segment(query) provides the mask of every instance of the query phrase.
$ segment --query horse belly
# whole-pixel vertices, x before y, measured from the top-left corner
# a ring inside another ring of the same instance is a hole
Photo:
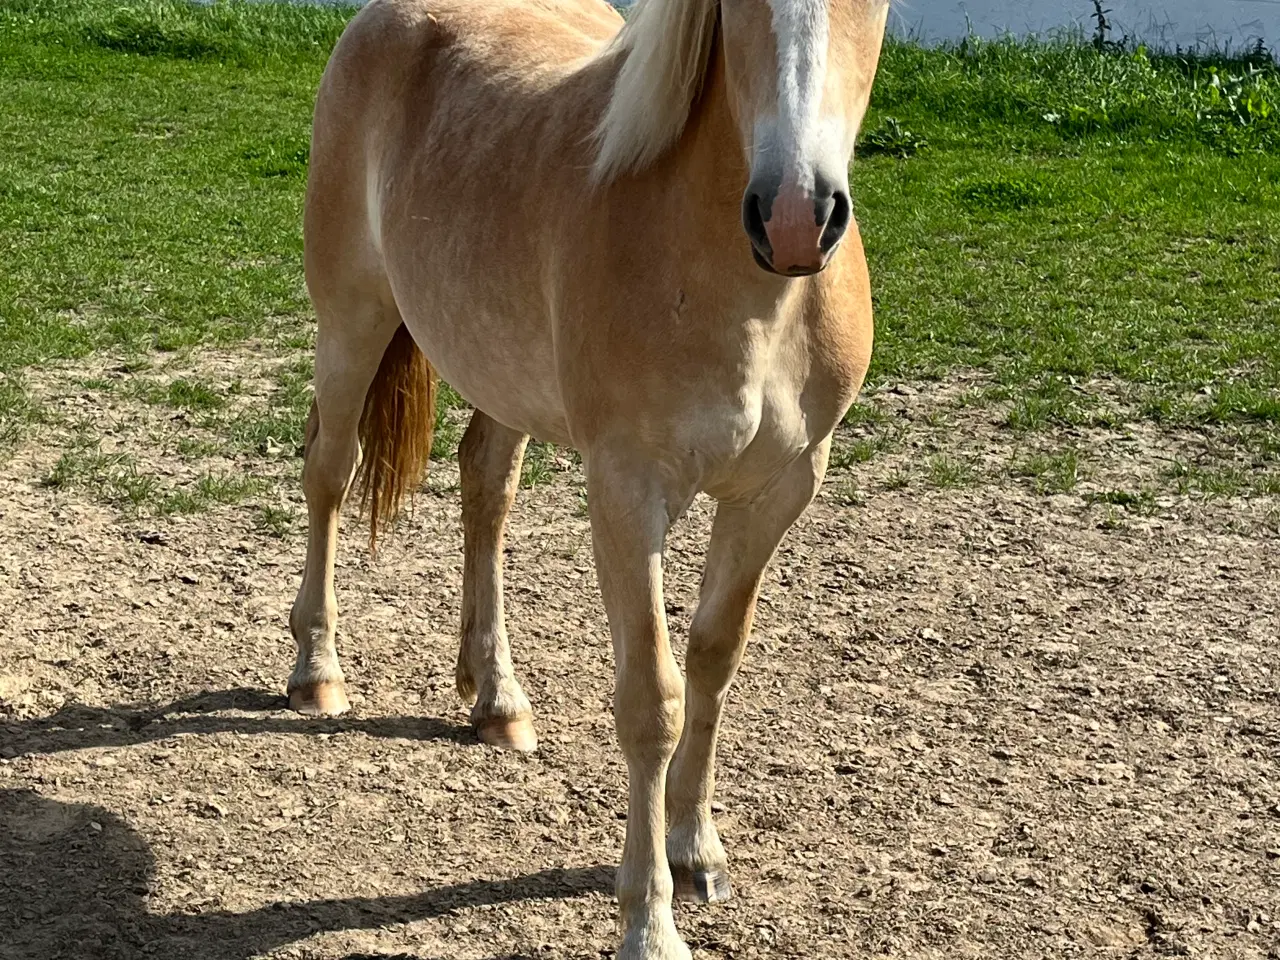
[[[411,333],[439,375],[470,404],[504,425],[545,441],[566,444],[569,440],[565,414],[556,377],[551,338],[545,322],[484,306],[473,296],[463,311],[440,310],[439,300],[400,310]]]

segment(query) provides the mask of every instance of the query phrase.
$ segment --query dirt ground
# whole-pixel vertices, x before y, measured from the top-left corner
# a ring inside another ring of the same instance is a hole
[[[1155,510],[1133,515],[996,479],[952,490],[889,481],[933,445],[997,459],[1003,443],[990,410],[942,423],[921,415],[948,385],[881,398],[894,418],[933,423],[932,431],[832,480],[771,565],[747,661],[731,696],[721,747],[718,817],[737,893],[727,905],[677,906],[677,924],[699,958],[792,957],[1133,957],[1280,958],[1280,562],[1272,500],[1163,499]],[[243,504],[165,520],[134,519],[80,491],[42,488],[48,452],[31,443],[0,466],[0,959],[165,958],[608,958],[615,944],[612,881],[625,829],[625,773],[612,731],[610,647],[572,469],[520,494],[508,539],[508,609],[517,669],[534,707],[542,746],[532,757],[495,753],[475,743],[452,683],[459,613],[461,537],[453,468],[445,464],[376,562],[365,555],[359,530],[345,538],[339,571],[340,645],[355,712],[342,720],[306,721],[283,710],[283,685],[293,658],[285,621],[301,569],[302,536],[264,533]],[[668,608],[677,645],[688,628],[713,504],[700,500],[674,533],[668,556]],[[1193,440],[1083,432],[1073,439],[1117,476],[1148,472],[1160,445]]]

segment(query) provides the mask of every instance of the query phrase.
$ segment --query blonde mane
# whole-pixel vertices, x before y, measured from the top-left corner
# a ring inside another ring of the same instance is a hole
[[[684,129],[709,64],[720,0],[638,0],[627,21],[601,56],[623,58],[609,104],[595,132],[598,150],[591,175],[598,183],[647,168],[675,143]]]

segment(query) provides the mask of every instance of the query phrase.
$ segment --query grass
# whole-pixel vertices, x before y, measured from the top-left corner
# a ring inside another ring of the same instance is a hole
[[[1068,448],[1052,453],[1037,453],[1029,456],[1014,466],[1011,472],[1016,476],[1032,479],[1037,493],[1046,494],[1071,493],[1084,474],[1079,451],[1074,448]]]
[[[938,489],[955,489],[974,485],[978,479],[978,472],[975,465],[965,460],[944,454],[937,454],[929,458],[926,463],[926,474],[931,484]]]
[[[847,441],[840,440],[834,443],[830,457],[829,465],[831,469],[846,469],[872,460],[876,455],[893,449],[899,440],[894,434],[887,431],[881,431],[870,436]]]
[[[104,502],[117,506],[133,516],[158,516],[197,513],[217,504],[233,504],[265,492],[270,484],[263,478],[243,475],[204,473],[191,482],[165,486],[157,477],[139,471],[134,457],[127,453],[104,453],[97,449],[92,439],[82,433],[70,449],[63,452],[52,469],[43,479],[43,486],[53,489],[83,488]]]
[[[1234,466],[1187,464],[1179,461],[1174,463],[1166,472],[1166,478],[1172,482],[1179,493],[1207,498],[1280,494],[1280,472],[1272,470],[1257,470]]]
[[[1006,404],[1006,428],[1021,433],[1105,425],[1132,419],[1222,431],[1248,447],[1259,477],[1280,459],[1280,67],[1262,54],[1227,58],[1158,55],[1141,48],[1008,41],[968,41],[936,50],[889,41],[852,176],[855,202],[873,273],[878,327],[870,383],[939,378],[960,368],[986,370],[996,385],[984,401]],[[315,83],[352,8],[169,0],[0,0],[0,135],[0,241],[7,263],[0,275],[0,446],[12,445],[46,415],[23,379],[27,369],[108,349],[142,371],[157,352],[255,340],[269,350],[305,356],[313,335],[301,269],[301,205]],[[269,401],[250,416],[228,416],[225,391],[191,376],[139,398],[183,410],[243,452],[297,452],[310,400],[310,360],[283,367]],[[68,483],[103,482],[110,498],[132,505],[175,494],[76,448],[62,471]],[[837,467],[863,463],[900,441],[871,403],[849,413],[858,435],[832,454]],[[453,456],[465,421],[460,398],[445,386],[438,405],[436,458]],[[1028,461],[1023,467],[1044,490],[1068,490],[1069,464]],[[961,462],[928,462],[924,477],[941,487],[974,481]],[[551,452],[531,447],[521,482],[543,483],[556,466]],[[1098,381],[1135,400],[1122,409],[1098,396]],[[292,520],[264,512],[263,526],[284,531]],[[192,438],[184,450],[195,458],[210,442]],[[217,502],[215,493],[192,491],[190,503]],[[1199,489],[1210,481],[1171,477]]]
[[[1136,515],[1147,516],[1154,515],[1158,509],[1155,492],[1149,488],[1143,487],[1136,490],[1115,489],[1086,494],[1085,498],[1086,502],[1121,508]]]

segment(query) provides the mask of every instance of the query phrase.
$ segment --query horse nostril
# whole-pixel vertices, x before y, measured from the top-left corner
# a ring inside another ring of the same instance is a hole
[[[767,256],[771,256],[772,251],[765,227],[765,219],[763,214],[761,197],[755,191],[748,191],[744,197],[742,211],[742,216],[744,228],[749,238],[758,251]]]
[[[825,255],[830,253],[843,237],[851,220],[851,199],[845,191],[837,191],[827,200],[818,202],[816,213],[818,225],[825,224],[819,244],[821,252]]]

